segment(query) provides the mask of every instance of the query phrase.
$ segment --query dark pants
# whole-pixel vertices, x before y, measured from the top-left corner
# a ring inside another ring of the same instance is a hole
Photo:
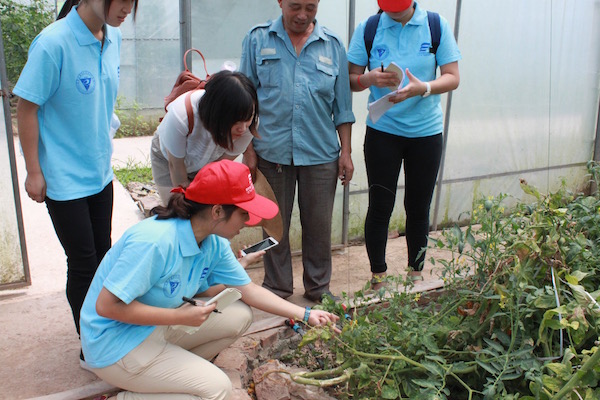
[[[429,230],[429,211],[441,158],[443,139],[442,134],[420,138],[407,138],[386,133],[367,127],[364,146],[365,162],[369,188],[369,204],[365,224],[365,240],[372,273],[381,273],[387,270],[385,256],[389,224],[394,207],[398,180],[401,167],[404,159],[405,185],[406,238],[408,250],[408,267],[414,270],[422,271],[425,253],[420,251],[427,246],[427,238]]]
[[[331,228],[333,208],[338,174],[338,161],[319,165],[308,166],[278,165],[259,158],[258,166],[271,186],[278,202],[283,222],[283,236],[279,244],[266,252],[263,257],[265,272],[263,286],[281,297],[286,298],[293,294],[293,275],[289,233],[296,187],[298,187],[298,203],[302,233],[303,282],[306,295],[315,298],[328,291],[332,270],[331,247]]]
[[[45,200],[55,231],[67,257],[67,279],[66,292],[68,301],[71,307],[77,331],[79,334],[79,325],[80,311],[88,289],[100,262],[111,245],[111,225],[113,205],[113,185],[111,181],[100,193],[84,198],[66,201],[56,201],[47,197]]]

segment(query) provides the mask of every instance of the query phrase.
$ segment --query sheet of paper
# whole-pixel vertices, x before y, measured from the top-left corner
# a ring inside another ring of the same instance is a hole
[[[372,122],[376,123],[386,111],[390,109],[394,104],[388,100],[396,93],[391,91],[390,93],[373,102],[368,104],[368,114]]]
[[[384,71],[389,71],[396,72],[400,80],[400,84],[396,87],[388,87],[392,91],[379,99],[371,103],[369,103],[368,108],[369,113],[368,114],[371,120],[375,123],[380,119],[382,115],[390,109],[390,108],[396,104],[391,102],[390,103],[389,98],[395,95],[396,91],[402,88],[403,82],[405,78],[405,75],[402,68],[397,65],[396,63],[392,62],[388,66]]]

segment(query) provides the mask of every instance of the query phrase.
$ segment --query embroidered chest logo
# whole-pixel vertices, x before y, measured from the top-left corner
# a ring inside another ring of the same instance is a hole
[[[93,75],[88,71],[83,71],[76,77],[76,86],[79,92],[83,94],[89,94],[93,92],[95,88],[96,81]]]
[[[387,58],[389,54],[389,49],[388,47],[384,45],[379,45],[381,46],[373,47],[371,54],[377,60],[383,60]]]
[[[180,275],[176,274],[172,276],[164,283],[163,288],[163,292],[166,297],[171,298],[175,297],[181,285],[181,280]]]
[[[423,42],[420,47],[419,51],[419,55],[426,55],[430,54],[431,44],[432,43],[427,42]]]
[[[209,270],[209,268],[207,267],[203,269],[201,275],[200,279],[204,279],[207,275]]]

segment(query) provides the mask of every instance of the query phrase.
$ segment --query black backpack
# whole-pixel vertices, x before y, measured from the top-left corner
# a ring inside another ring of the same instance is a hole
[[[431,45],[429,52],[435,55],[439,46],[441,37],[440,17],[438,13],[427,11],[427,14],[431,39]],[[381,15],[381,10],[380,12],[370,17],[367,21],[364,32],[364,41],[368,56],[370,58],[371,51],[377,28]],[[437,60],[436,62],[436,68],[437,66]]]

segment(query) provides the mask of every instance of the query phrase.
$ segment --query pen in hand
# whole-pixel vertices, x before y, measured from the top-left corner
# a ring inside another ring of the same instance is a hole
[[[196,301],[193,299],[189,298],[183,295],[182,300],[194,306],[196,306],[198,305]],[[214,309],[213,312],[218,313],[220,313],[221,312],[216,309]]]
[[[381,72],[384,72],[384,66],[382,61],[381,64]]]

